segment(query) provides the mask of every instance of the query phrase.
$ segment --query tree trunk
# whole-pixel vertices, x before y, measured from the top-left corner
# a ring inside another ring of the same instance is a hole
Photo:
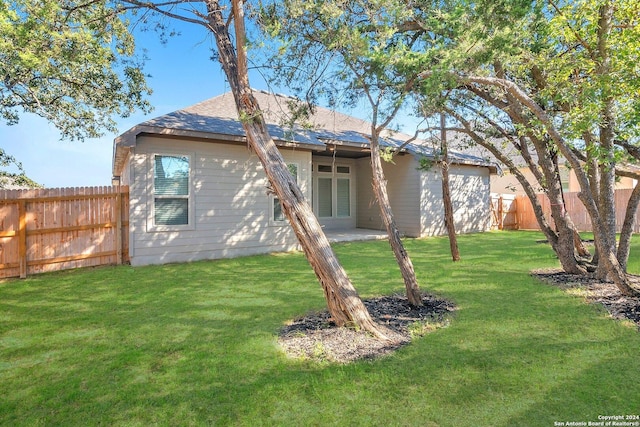
[[[216,40],[220,61],[230,85],[248,142],[260,160],[270,183],[277,196],[306,256],[323,288],[329,311],[335,323],[340,326],[353,324],[371,333],[380,339],[389,340],[388,332],[373,321],[332,249],[317,220],[300,189],[288,170],[285,161],[268,132],[265,121],[249,85],[244,46],[244,20],[241,0],[233,0],[234,23],[236,31],[237,57],[218,1],[207,0],[209,27]]]
[[[531,132],[527,131],[528,137],[535,149],[538,159],[537,166],[539,166],[543,177],[537,178],[544,183],[543,187],[550,203],[551,215],[554,221],[558,238],[556,244],[555,251],[563,268],[567,273],[576,274],[586,274],[586,269],[579,265],[575,253],[575,245],[574,236],[576,231],[572,221],[565,209],[561,183],[550,151],[547,142],[542,140]],[[519,103],[513,96],[507,95],[511,107],[508,113],[514,122],[527,126],[529,124],[521,112]],[[530,168],[533,173],[534,165],[530,164]]]
[[[454,220],[449,180],[448,146],[446,135],[445,118],[445,114],[440,114],[441,126],[441,149],[442,159],[441,163],[442,183],[442,188],[444,207],[444,217],[449,239],[451,255],[454,262],[461,260],[458,246]]]
[[[590,253],[584,244],[581,237],[579,233],[575,228],[574,230],[574,243],[575,249],[579,256],[583,258],[587,258],[591,255]]]
[[[563,209],[566,214],[566,220],[569,226],[573,231],[574,248],[577,254],[581,257],[587,257],[591,255],[583,243],[579,233],[577,229],[568,214],[566,207],[566,201],[562,184],[560,169],[559,165],[557,152],[555,152],[553,156],[553,164],[555,172],[556,179],[560,186],[560,194],[562,201]]]
[[[608,250],[613,254],[617,253],[616,244],[616,212],[614,199],[615,195],[615,151],[614,146],[616,119],[615,108],[615,101],[610,94],[604,94],[599,133],[600,154],[594,155],[598,162],[600,183],[597,202],[600,219],[599,225],[605,234],[605,238],[602,243],[608,245]],[[606,77],[611,75],[611,59],[609,43],[609,37],[613,27],[614,2],[606,2],[600,8],[599,13],[598,40],[597,49],[600,60],[596,67],[596,75]]]
[[[380,210],[382,219],[388,234],[389,242],[395,256],[405,284],[407,298],[409,303],[414,306],[422,306],[422,298],[415,274],[414,268],[410,258],[404,247],[400,237],[400,234],[394,219],[389,200],[386,185],[386,181],[381,161],[378,137],[378,133],[376,129],[372,128],[371,143],[371,162],[373,179],[372,182],[373,188]]]
[[[635,219],[640,201],[640,183],[638,183],[632,191],[631,195],[628,201],[625,216],[620,235],[620,240],[618,245],[617,256],[619,262],[622,270],[626,272],[627,265],[630,249],[630,245]]]

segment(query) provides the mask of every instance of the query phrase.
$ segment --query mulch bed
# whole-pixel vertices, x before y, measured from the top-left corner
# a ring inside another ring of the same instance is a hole
[[[595,274],[581,275],[569,274],[559,269],[545,269],[543,270],[536,270],[531,273],[533,276],[544,282],[558,287],[564,290],[575,289],[583,293],[587,301],[591,303],[598,303],[603,305],[613,318],[621,320],[628,320],[632,322],[640,329],[640,298],[623,296],[618,289],[613,283],[600,280],[595,277]],[[640,290],[640,276],[632,275],[628,275],[631,286]]]
[[[360,359],[373,359],[388,354],[411,341],[411,324],[428,322],[433,325],[443,325],[447,323],[449,316],[456,309],[453,303],[429,295],[423,296],[423,307],[411,307],[404,295],[391,295],[363,301],[374,321],[386,328],[388,336],[393,338],[391,342],[384,342],[375,338],[371,334],[351,328],[336,326],[327,311],[313,312],[294,320],[280,331],[279,343],[287,355],[291,357],[322,362],[346,363]]]

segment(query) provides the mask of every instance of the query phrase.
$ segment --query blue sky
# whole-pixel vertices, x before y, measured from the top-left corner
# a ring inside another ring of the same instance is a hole
[[[118,134],[108,134],[98,139],[88,139],[83,142],[73,141],[62,141],[55,128],[37,116],[23,114],[18,125],[10,126],[0,123],[0,146],[22,163],[28,176],[46,187],[68,187],[110,185],[113,140],[117,136],[142,121],[180,109],[230,90],[219,63],[210,59],[214,41],[205,31],[197,26],[187,24],[181,29],[181,35],[171,39],[163,46],[153,32],[142,33],[137,38],[137,46],[147,48],[149,59],[144,71],[152,76],[147,82],[153,91],[150,100],[155,109],[148,115],[136,114],[126,119],[118,119]],[[250,75],[252,88],[267,89],[267,85],[257,72]],[[289,93],[285,88],[275,88],[276,92]],[[343,111],[349,115],[353,112]]]

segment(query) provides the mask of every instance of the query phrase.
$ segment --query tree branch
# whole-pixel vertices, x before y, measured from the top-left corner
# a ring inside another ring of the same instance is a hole
[[[175,6],[179,4],[196,4],[201,3],[201,1],[195,0],[187,0],[173,1],[158,3],[135,0],[123,0],[125,4],[129,4],[134,7],[123,8],[127,10],[144,9],[152,10],[164,16],[174,19],[203,26],[208,28],[208,22],[192,18],[165,10],[163,7],[170,6]],[[192,13],[197,16],[203,16],[194,9],[193,9]]]

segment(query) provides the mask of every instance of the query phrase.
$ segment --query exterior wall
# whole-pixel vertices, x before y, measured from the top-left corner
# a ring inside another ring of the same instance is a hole
[[[508,170],[506,168],[501,176],[496,174],[491,177],[491,192],[502,194],[525,194],[523,189],[516,177]],[[536,181],[533,175],[528,169],[521,169],[521,171],[532,184]],[[537,189],[538,185],[533,186]]]
[[[420,185],[422,192],[420,200],[420,227],[421,225],[420,236],[424,236],[422,237],[446,234],[446,229],[444,223],[444,208],[442,198],[442,186],[440,169],[434,166],[430,170],[422,172],[420,178]]]
[[[276,222],[272,221],[273,197],[267,194],[267,180],[259,160],[242,145],[189,141],[184,140],[144,136],[139,138],[128,165],[130,192],[130,251],[131,261],[133,265],[154,264],[234,257],[254,254],[297,249],[297,239],[286,221]],[[190,156],[191,182],[190,226],[165,226],[166,232],[154,226],[151,212],[153,201],[153,154]],[[298,180],[306,197],[310,197],[311,163],[311,153],[300,150],[282,150],[285,161],[298,164]]]
[[[637,185],[638,181],[632,178],[628,177],[617,177],[615,185],[615,190],[619,190],[632,189]],[[580,185],[573,169],[569,174],[569,181],[567,191],[570,192],[581,192]]]
[[[123,185],[131,185],[131,154],[129,154],[125,162],[120,178],[120,184]]]
[[[450,182],[455,226],[458,233],[484,232],[490,229],[490,176],[488,168],[469,166],[451,165],[450,170]],[[444,221],[444,207],[442,199],[442,184],[440,170],[435,168],[422,173],[420,181],[422,190],[421,209],[421,236],[443,235],[447,233]]]
[[[491,191],[495,193],[504,194],[510,194],[525,195],[524,190],[514,175],[505,169],[503,176],[495,175],[491,177]],[[560,168],[564,192],[580,192],[580,186],[574,171],[561,166]],[[619,177],[615,186],[615,190],[632,189],[637,185],[637,180],[627,177]],[[543,192],[542,188],[537,184],[535,178],[529,169],[523,168],[520,170],[530,183],[534,183],[534,187],[537,192]]]
[[[401,233],[407,236],[414,237],[420,236],[420,207],[419,203],[420,197],[420,173],[417,169],[418,163],[412,155],[396,156],[393,163],[384,162],[383,167],[387,181],[387,188],[396,223]],[[372,186],[372,173],[369,158],[358,160],[358,208],[357,227],[384,230],[385,228],[379,213],[379,207],[375,199]]]

